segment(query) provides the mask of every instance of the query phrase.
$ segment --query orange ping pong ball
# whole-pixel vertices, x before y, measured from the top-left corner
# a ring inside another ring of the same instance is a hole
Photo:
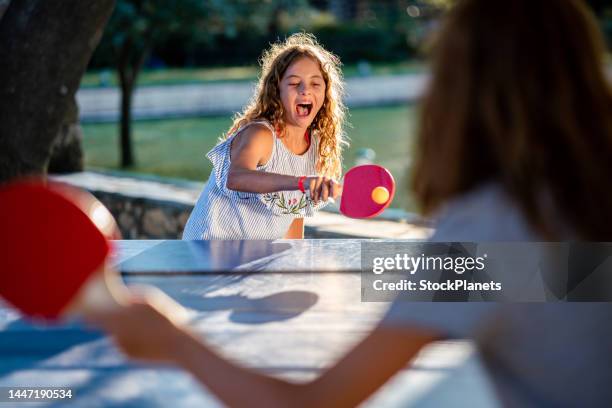
[[[388,200],[390,195],[388,189],[382,186],[378,186],[372,190],[371,197],[374,202],[380,205],[385,204]]]

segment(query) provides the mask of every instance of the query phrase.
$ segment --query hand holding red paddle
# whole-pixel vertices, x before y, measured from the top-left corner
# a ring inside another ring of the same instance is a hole
[[[118,309],[130,302],[132,295],[108,261],[111,250],[108,238],[119,238],[118,229],[112,216],[104,206],[90,194],[64,185],[33,180],[25,180],[0,187],[0,223],[2,230],[2,268],[0,274],[0,296],[27,316],[51,320],[65,318],[76,315],[84,316]],[[175,304],[166,296],[166,300],[156,301],[166,309],[173,309],[169,304]],[[156,294],[146,296],[160,298],[164,296]],[[175,310],[184,310],[176,305]]]
[[[306,192],[312,196],[315,190],[314,200],[325,200],[327,194],[330,200],[334,201],[334,196],[341,195],[340,212],[345,215],[352,218],[372,218],[383,212],[392,202],[395,192],[395,182],[393,177],[387,169],[378,165],[369,164],[352,167],[345,175],[341,186],[333,181],[329,182],[329,187],[316,183],[312,186],[312,177],[310,185]],[[323,194],[318,193],[324,186],[326,190]]]
[[[395,192],[395,182],[393,177],[387,169],[382,166],[371,164],[352,167],[344,176],[343,191],[340,207],[340,211],[345,215],[352,218],[371,218],[380,214],[389,206],[393,199]]]

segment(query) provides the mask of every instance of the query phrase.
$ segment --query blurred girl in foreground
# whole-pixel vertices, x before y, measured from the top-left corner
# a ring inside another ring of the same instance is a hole
[[[612,95],[604,74],[604,46],[593,17],[581,0],[517,0],[498,2],[487,0],[459,0],[447,16],[434,48],[432,81],[423,103],[413,188],[425,211],[436,216],[437,228],[433,241],[477,241],[610,240],[612,233],[612,190],[608,187],[612,169]],[[242,368],[220,357],[185,328],[178,327],[144,300],[136,300],[122,312],[94,319],[112,334],[126,353],[134,358],[175,363],[186,369],[228,405],[235,406],[305,406],[356,406],[413,359],[419,350],[430,342],[454,336],[475,340],[504,406],[604,406],[612,400],[610,383],[611,305],[605,304],[513,304],[502,306],[480,303],[443,304],[395,302],[379,326],[341,360],[312,382],[298,385]]]

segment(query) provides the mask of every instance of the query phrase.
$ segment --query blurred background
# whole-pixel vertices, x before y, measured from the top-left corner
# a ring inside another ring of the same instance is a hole
[[[258,59],[268,44],[297,31],[312,32],[323,45],[341,58],[347,83],[347,104],[350,108],[347,129],[350,145],[344,156],[344,169],[363,162],[372,161],[389,168],[396,178],[399,190],[392,206],[410,212],[416,211],[407,188],[417,108],[415,104],[427,81],[427,44],[451,0],[390,0],[380,1],[358,0],[232,0],[188,0],[174,1],[152,0],[118,0],[100,43],[92,58],[77,95],[85,168],[89,170],[117,170],[205,182],[212,167],[204,155],[230,126],[232,116],[247,102],[258,74]],[[598,17],[609,46],[612,42],[612,0],[590,0],[589,3]]]

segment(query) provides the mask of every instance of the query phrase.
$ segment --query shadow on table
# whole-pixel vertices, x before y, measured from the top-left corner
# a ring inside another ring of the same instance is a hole
[[[181,297],[180,301],[183,306],[203,312],[230,310],[229,320],[235,323],[246,324],[258,324],[289,320],[300,315],[312,307],[318,302],[319,297],[315,292],[301,291],[285,291],[258,298],[254,298],[239,294],[226,296],[198,297]]]
[[[251,297],[241,293],[247,286],[244,280],[249,276],[242,274],[222,274],[224,275],[186,276],[136,276],[124,277],[128,285],[154,285],[183,306],[196,312],[203,312],[230,311],[229,320],[234,323],[247,324],[257,324],[278,321],[284,321],[297,317],[315,305],[319,300],[319,295],[313,292],[301,290],[288,290],[261,297]],[[235,290],[240,293],[227,295],[213,294],[225,290]],[[202,320],[196,317],[192,322]]]

